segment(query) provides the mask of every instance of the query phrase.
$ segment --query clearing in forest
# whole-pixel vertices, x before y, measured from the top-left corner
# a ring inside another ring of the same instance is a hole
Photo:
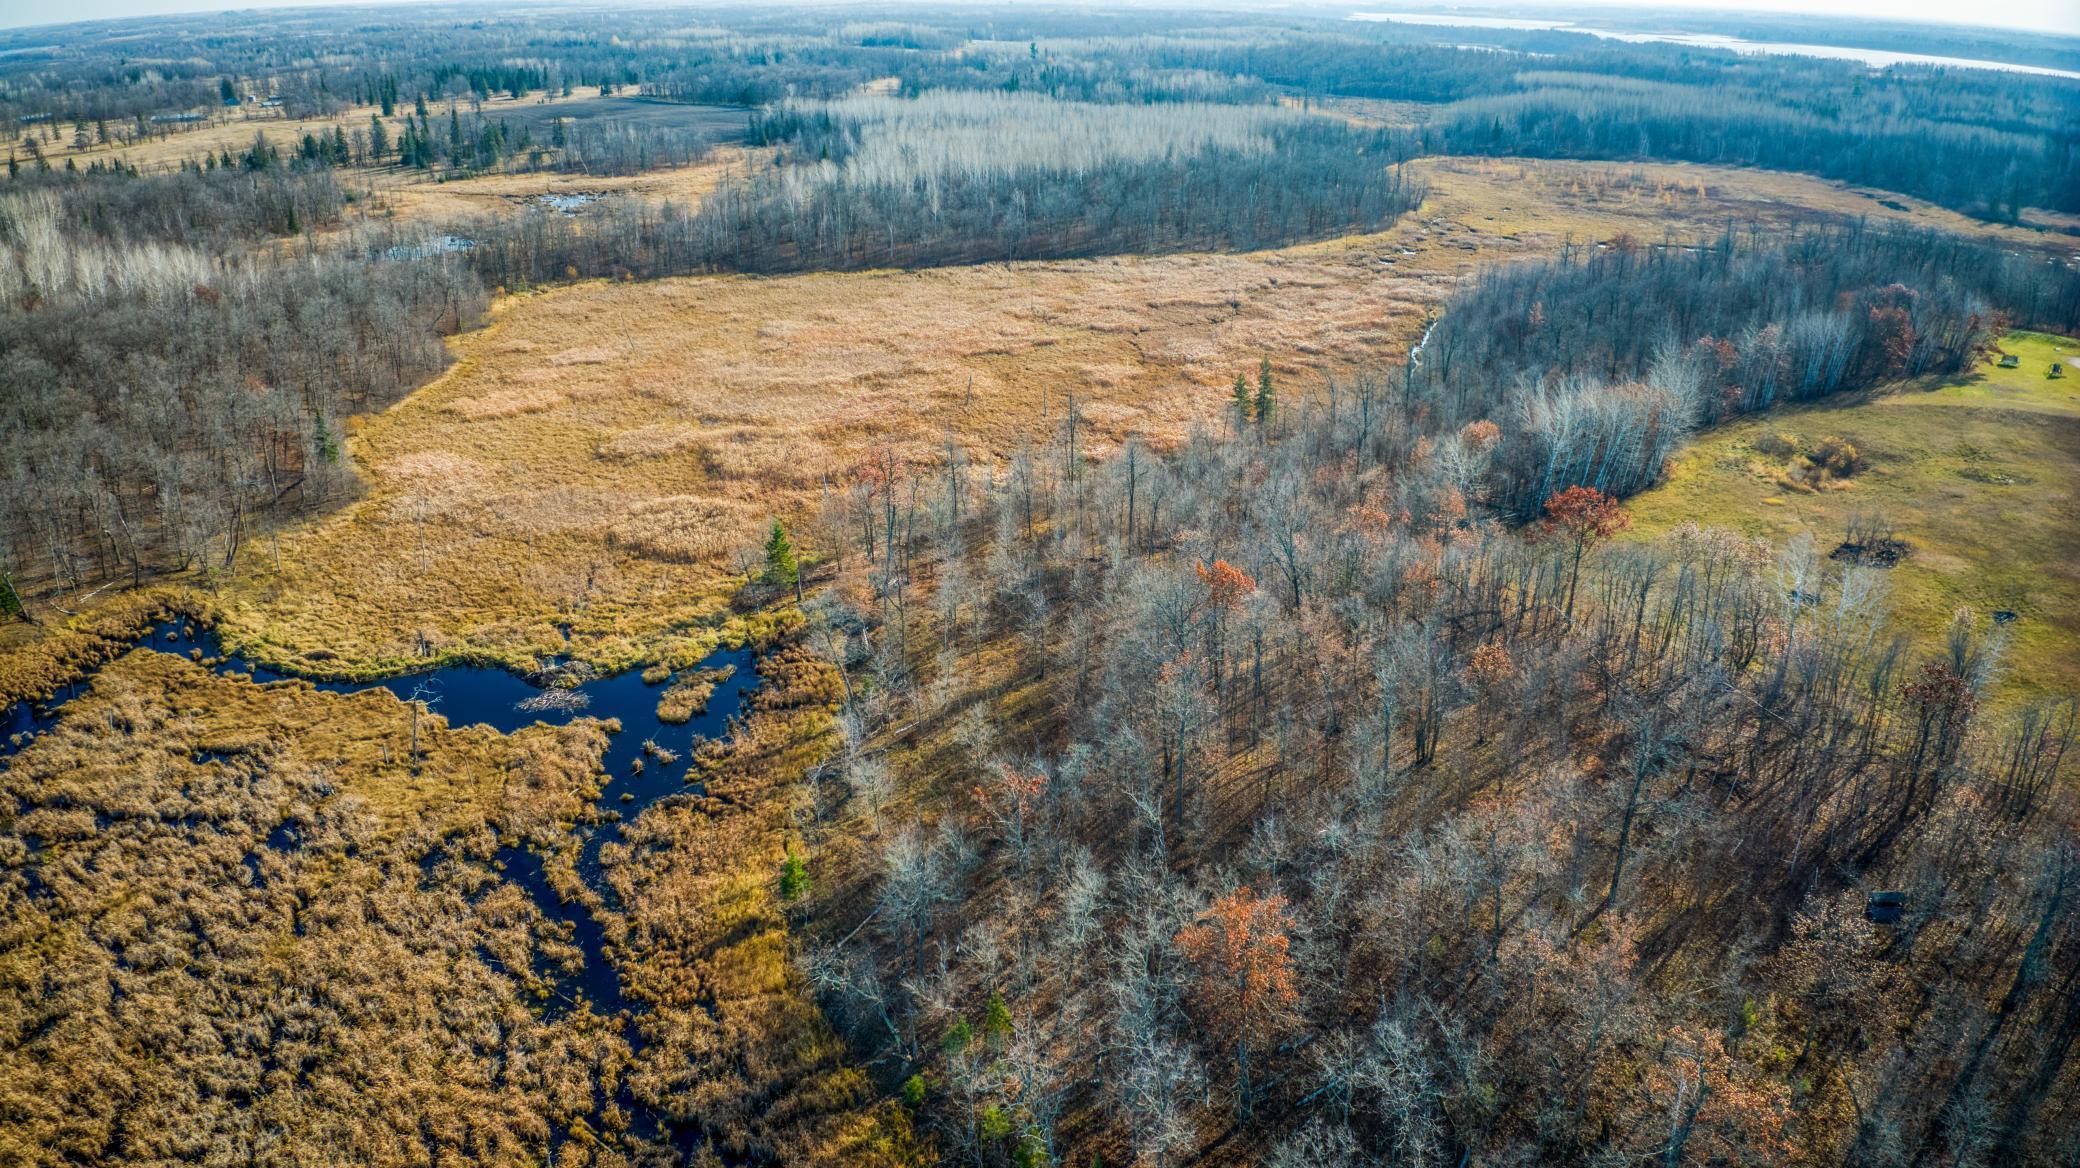
[[[1688,523],[1766,538],[1779,546],[1806,534],[1820,555],[1850,560],[1856,551],[1842,548],[1853,520],[1881,520],[1907,547],[1895,565],[1885,568],[1891,612],[1920,651],[1937,648],[1955,609],[1969,606],[1983,621],[2012,612],[2001,691],[2020,697],[2080,690],[2080,368],[2071,367],[2080,342],[2028,332],[2006,337],[1999,350],[2018,359],[2010,369],[1989,358],[1965,376],[1931,386],[1913,383],[1742,420],[1705,434],[1673,461],[1666,482],[1632,501],[1638,535],[1647,539]],[[1815,456],[1839,451],[1845,443],[1854,453],[1836,460],[1844,474],[1816,475]],[[2046,376],[2056,362],[2069,365],[2060,379]],[[1866,553],[1866,563],[1892,559]]]
[[[1082,450],[1097,456],[1132,434],[1161,447],[1199,427],[1222,428],[1231,380],[1266,357],[1298,387],[1324,371],[1397,367],[1424,320],[1477,265],[1626,235],[1645,240],[1702,238],[1735,222],[1769,228],[1848,214],[1860,199],[1832,183],[1762,172],[1695,167],[1446,159],[1416,164],[1431,196],[1389,232],[1266,252],[1129,257],[768,278],[732,276],[584,285],[500,300],[487,327],[457,340],[457,367],[401,404],[356,424],[351,450],[370,490],[355,506],[258,549],[226,598],[228,637],[258,658],[296,670],[399,668],[458,654],[524,667],[571,650],[606,668],[644,659],[661,633],[710,618],[771,516],[805,517],[826,489],[843,489],[884,443],[910,464],[936,464],[954,448],[987,475],[1028,442],[1043,447],[1058,435],[1071,392],[1083,417]]]

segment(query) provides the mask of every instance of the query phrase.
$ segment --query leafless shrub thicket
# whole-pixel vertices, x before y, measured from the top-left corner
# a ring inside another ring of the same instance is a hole
[[[101,215],[107,197],[99,187],[85,191],[47,188],[10,193],[0,204],[0,448],[0,568],[28,594],[188,565],[228,566],[242,543],[269,522],[333,500],[352,483],[341,454],[343,418],[385,404],[445,366],[441,336],[468,325],[482,308],[483,294],[473,275],[450,257],[411,262],[367,262],[339,256],[275,257],[208,235],[190,244],[171,226],[199,218],[179,210],[137,222]],[[203,199],[216,189],[191,175],[107,180],[140,185],[171,201]]]

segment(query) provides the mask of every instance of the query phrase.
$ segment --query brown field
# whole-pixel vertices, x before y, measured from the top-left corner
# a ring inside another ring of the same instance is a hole
[[[1086,418],[1085,449],[1097,454],[1132,433],[1163,446],[1200,425],[1219,427],[1230,381],[1265,355],[1289,378],[1364,363],[1396,364],[1424,319],[1476,265],[1616,236],[1696,238],[1732,222],[1773,226],[1869,211],[1870,200],[1818,180],[1753,171],[1450,159],[1419,164],[1434,192],[1421,210],[1386,233],[1260,253],[1113,258],[896,272],[597,283],[501,300],[486,328],[459,339],[456,366],[435,384],[355,427],[351,449],[370,486],[366,499],[325,521],[282,536],[223,597],[229,637],[265,659],[311,669],[311,650],[330,652],[329,668],[393,668],[462,653],[524,666],[565,647],[557,625],[569,623],[576,652],[605,667],[652,657],[661,635],[708,621],[770,517],[800,517],[884,442],[914,464],[938,461],[950,441],[982,468],[1057,433],[1070,392]],[[1879,213],[1942,223],[1947,212]]]
[[[340,172],[342,185],[365,196],[349,209],[350,222],[369,219],[447,220],[501,212],[544,194],[620,194],[693,207],[724,177],[770,157],[770,151],[727,145],[717,147],[712,158],[701,164],[622,177],[544,172],[503,173],[445,180],[435,174],[393,166],[347,168]],[[171,131],[167,136],[131,145],[113,143],[74,150],[66,140],[44,148],[54,167],[73,159],[82,167],[113,158],[148,172],[169,171],[210,154],[244,152],[258,133],[284,152],[292,152],[306,133],[330,135],[336,125],[351,133],[366,130],[379,107],[359,106],[331,118],[289,119],[274,111],[249,108],[212,112],[217,120],[198,128]],[[501,95],[482,103],[485,116],[536,106],[596,100],[587,95],[565,98],[533,94],[519,101]]]
[[[59,126],[61,142],[43,147],[54,166],[62,166],[66,159],[77,159],[81,167],[114,158],[147,172],[178,169],[183,163],[227,150],[235,154],[250,146],[256,133],[265,135],[271,143],[285,151],[295,146],[305,133],[330,133],[338,125],[349,133],[368,130],[370,117],[381,112],[378,106],[356,106],[329,118],[288,118],[279,111],[246,106],[235,108],[209,108],[210,122],[190,128],[167,128],[166,135],[131,144],[91,144],[84,149],[72,149],[69,125]],[[501,94],[482,103],[482,110],[489,116],[524,107],[590,99],[588,94],[565,98],[536,93],[517,101]],[[446,102],[429,102],[429,110],[445,118]],[[404,103],[393,122],[410,112],[410,102]],[[86,127],[91,138],[93,126]]]
[[[770,150],[720,145],[710,159],[696,165],[625,176],[600,176],[546,172],[497,174],[440,182],[394,168],[354,172],[357,178],[369,177],[372,197],[363,211],[367,218],[441,221],[510,211],[542,195],[625,195],[692,209],[727,176],[742,173],[770,155]]]
[[[17,860],[36,849],[49,895],[16,896],[0,931],[0,1021],[17,1040],[0,1049],[0,1163],[190,1161],[264,1122],[289,1160],[395,1166],[451,1162],[629,1164],[616,1152],[595,1150],[589,1120],[615,1127],[623,1112],[598,1106],[624,1085],[647,1105],[691,1114],[737,1160],[872,1165],[917,1162],[905,1115],[873,1098],[788,958],[787,918],[771,887],[802,773],[826,747],[834,676],[792,642],[803,622],[763,613],[766,687],[731,739],[701,755],[705,796],[660,804],[630,827],[643,850],[612,845],[611,873],[626,912],[599,910],[647,1033],[643,1045],[592,1005],[559,1012],[545,1008],[585,956],[519,884],[496,877],[495,849],[529,842],[569,879],[579,842],[569,829],[596,796],[607,727],[590,719],[505,734],[423,718],[385,689],[337,696],[296,680],[256,686],[157,652],[133,651],[108,662],[55,726],[0,769],[9,812],[0,840]]]

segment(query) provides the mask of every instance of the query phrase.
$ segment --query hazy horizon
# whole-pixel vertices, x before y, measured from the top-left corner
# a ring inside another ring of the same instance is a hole
[[[1573,11],[1596,8],[1624,8],[1644,11],[1665,10],[1687,14],[1733,14],[1826,16],[1893,23],[1901,22],[2040,32],[2080,37],[2080,5],[2067,0],[2017,0],[1992,14],[1982,9],[1966,15],[1946,0],[1828,0],[1818,5],[1799,0],[1750,0],[1730,5],[1707,0],[1670,0],[1654,5],[1594,1],[1527,0],[1518,4],[1474,5],[1479,9]],[[271,0],[225,5],[192,0],[83,0],[67,7],[64,19],[52,20],[48,0],[0,0],[0,28],[29,28],[141,17],[223,13],[269,9],[398,6],[439,3],[443,0]],[[727,4],[669,4],[632,0],[631,7],[723,7]],[[1430,6],[1415,2],[1408,5],[1380,4],[1381,10],[1421,10]],[[1178,4],[1158,4],[1150,7],[1190,7]],[[1294,5],[1275,4],[1262,7],[1290,8]],[[601,7],[589,2],[573,6]],[[863,5],[873,0],[849,0]]]

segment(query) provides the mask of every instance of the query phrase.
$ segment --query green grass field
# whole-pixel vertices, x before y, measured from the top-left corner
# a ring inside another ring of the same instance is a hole
[[[1766,537],[1779,545],[1808,531],[1824,555],[1841,543],[1850,517],[1859,511],[1882,513],[1913,550],[1889,572],[1893,616],[1919,647],[1936,645],[1956,608],[1969,605],[1984,619],[1998,609],[2017,613],[1996,698],[2002,702],[2080,691],[2080,341],[2041,334],[2014,333],[2000,347],[2020,360],[2014,369],[1987,360],[1965,377],[1933,385],[1911,383],[1746,420],[1706,432],[1673,462],[1664,483],[1632,500],[1637,534],[1651,537],[1688,523]],[[1812,486],[1798,484],[1789,472],[1829,436],[1852,443],[1866,465],[1854,474]],[[2053,362],[2066,365],[2064,378],[2046,377]]]

